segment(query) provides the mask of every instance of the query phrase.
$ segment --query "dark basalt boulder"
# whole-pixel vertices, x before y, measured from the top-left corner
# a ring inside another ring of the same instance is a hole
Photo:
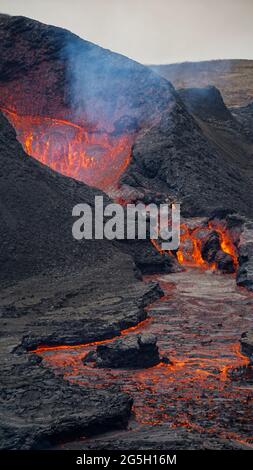
[[[215,259],[218,251],[220,251],[220,239],[219,234],[215,231],[210,231],[206,236],[202,243],[201,250],[201,254],[203,259],[209,263],[211,263],[215,262]]]
[[[206,262],[210,264],[215,263],[217,269],[224,273],[231,273],[235,272],[234,262],[232,256],[229,254],[224,252],[221,248],[221,242],[220,237],[218,232],[214,230],[210,230],[208,234],[207,233],[205,237],[201,244],[201,253],[202,257]]]
[[[247,221],[244,225],[242,231],[239,244],[239,267],[237,271],[237,284],[248,289],[249,290],[253,291],[253,222]]]
[[[222,271],[224,273],[234,273],[235,271],[235,269],[233,259],[231,255],[222,251],[223,250],[219,250],[216,255],[215,258],[215,262],[218,270]]]
[[[242,352],[250,358],[251,363],[253,363],[253,330],[249,330],[251,331],[245,332],[243,333],[240,340]]]
[[[246,288],[251,291],[253,291],[253,260],[245,262],[240,266],[239,267],[237,273],[237,283],[238,285]]]
[[[137,266],[143,274],[167,273],[166,274],[183,271],[175,257],[166,253],[161,253],[157,251],[157,254],[153,252],[150,256],[148,253],[137,256],[134,258]]]
[[[140,335],[135,335],[128,338],[123,338],[117,339],[112,342],[100,345],[97,346],[95,358],[97,367],[106,368],[146,368],[154,366],[160,362],[159,351],[157,345],[157,341],[155,336],[151,334],[142,334]],[[92,358],[89,354],[88,359],[84,358],[84,363],[91,360]]]

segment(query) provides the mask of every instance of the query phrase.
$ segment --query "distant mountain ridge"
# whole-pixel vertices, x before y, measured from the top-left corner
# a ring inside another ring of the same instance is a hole
[[[150,68],[163,77],[172,82],[176,89],[181,88],[204,87],[209,85],[213,85],[221,91],[224,101],[228,107],[239,106],[245,106],[253,101],[253,60],[235,59],[230,60],[217,60],[194,62],[187,62],[175,64],[161,65],[151,65]]]

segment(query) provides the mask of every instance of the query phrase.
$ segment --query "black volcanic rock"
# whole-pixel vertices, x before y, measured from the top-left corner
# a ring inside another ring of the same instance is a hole
[[[11,365],[6,363],[1,371],[1,386],[0,396],[1,400],[0,449],[44,449],[70,436],[80,436],[95,433],[97,429],[105,430],[126,427],[131,410],[132,402],[131,398],[125,394],[111,390],[103,391],[86,390],[80,386],[71,384],[56,376],[42,365],[33,364],[32,360],[33,356],[23,358],[14,356],[15,363],[11,360]]]
[[[233,117],[231,113],[225,105],[222,96],[220,92],[216,87],[212,86],[201,88],[189,88],[177,90],[183,101],[190,112],[205,120],[215,117],[218,120],[233,120]]]
[[[146,368],[154,366],[160,362],[159,351],[156,342],[157,341],[155,336],[150,334],[142,334],[140,335],[135,335],[128,338],[121,338],[105,344],[97,346],[96,357],[96,366],[103,368]]]
[[[206,236],[201,245],[201,254],[203,259],[209,263],[213,263],[215,260],[217,253],[220,249],[220,239],[219,234],[215,231],[210,231],[210,233]]]
[[[249,357],[252,364],[253,364],[253,330],[249,330],[251,331],[244,332],[242,335],[240,340],[242,352]]]
[[[234,273],[235,271],[235,269],[233,259],[231,255],[222,251],[223,250],[219,250],[216,254],[215,258],[215,262],[218,270],[222,271],[224,273]]]
[[[233,258],[230,254],[224,252],[221,248],[221,243],[220,236],[218,232],[210,229],[201,242],[201,256],[206,262],[210,264],[215,263],[217,269],[224,273],[233,273],[235,270]]]
[[[129,240],[122,242],[118,242],[117,245],[120,249],[126,253],[131,254],[137,267],[143,275],[146,275],[160,273],[167,273],[178,272],[183,269],[179,264],[175,256],[167,253],[158,251],[151,242],[147,239],[148,240]]]
[[[253,266],[252,257],[250,260],[246,261],[241,261],[239,267],[237,271],[237,283],[238,285],[246,288],[249,290],[253,291]]]
[[[179,264],[175,256],[169,254],[165,252],[159,252],[153,247],[147,246],[147,250],[148,251],[144,250],[145,245],[141,243],[141,246],[137,244],[137,251],[134,257],[135,262],[137,266],[143,274],[169,273],[178,272],[182,270],[182,268]]]
[[[239,243],[239,267],[237,271],[237,284],[246,288],[249,290],[253,291],[253,221],[246,221],[243,225]]]

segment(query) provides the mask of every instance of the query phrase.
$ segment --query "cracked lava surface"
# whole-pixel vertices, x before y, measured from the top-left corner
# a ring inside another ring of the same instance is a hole
[[[172,364],[160,364],[152,368],[139,370],[123,370],[97,369],[90,366],[84,366],[81,360],[88,352],[96,347],[96,343],[71,347],[39,348],[35,351],[42,356],[45,363],[57,373],[64,373],[65,379],[76,382],[85,387],[108,387],[115,384],[134,398],[133,412],[136,423],[153,425],[166,424],[170,427],[181,427],[243,442],[253,443],[253,375],[247,358],[241,354],[239,340],[242,333],[252,325],[253,315],[253,295],[245,290],[236,286],[234,275],[218,275],[216,271],[205,271],[195,268],[191,268],[182,273],[158,276],[148,276],[147,280],[157,278],[166,295],[148,307],[148,319],[133,328],[121,333],[127,335],[143,332],[150,332],[157,336],[160,354],[169,357]]]

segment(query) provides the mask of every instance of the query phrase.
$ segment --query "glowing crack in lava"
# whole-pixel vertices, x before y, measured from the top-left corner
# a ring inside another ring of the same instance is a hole
[[[227,230],[221,225],[217,225],[217,224],[213,225],[209,222],[209,228],[213,228],[219,235],[221,243],[221,248],[224,252],[229,254],[233,258],[233,262],[236,269],[238,266],[238,254],[234,244],[231,239]]]
[[[203,259],[201,253],[201,238],[198,238],[198,234],[201,229],[197,228],[191,231],[185,223],[181,227],[181,241],[179,249],[177,252],[177,258],[180,264],[184,264],[190,266],[199,266],[203,268],[209,268],[209,266]]]
[[[71,177],[106,191],[117,188],[118,181],[121,175],[129,164],[133,139],[133,134],[116,135],[95,129],[86,129],[83,127],[65,120],[55,119],[46,117],[19,115],[13,111],[6,109],[2,109],[6,116],[10,121],[16,131],[18,139],[27,153],[44,164],[64,175]]]
[[[238,256],[236,248],[231,239],[228,230],[221,224],[212,224],[210,221],[206,226],[202,227],[202,226],[191,228],[185,223],[181,224],[180,229],[180,246],[176,253],[177,259],[180,264],[190,267],[199,267],[203,269],[216,269],[216,263],[208,263],[202,258],[201,249],[202,243],[206,236],[211,230],[217,232],[219,236],[221,249],[225,253],[231,255],[235,269],[238,265]],[[151,241],[157,250],[161,252],[163,251],[158,241],[153,239]]]
[[[209,264],[202,258],[201,249],[202,242],[209,230],[213,230],[217,232],[219,236],[220,241],[220,245],[223,252],[231,255],[233,259],[233,263],[236,269],[238,263],[236,249],[231,239],[227,230],[220,225],[216,224],[215,223],[214,227],[210,221],[207,227],[198,227],[191,230],[185,223],[181,227],[181,245],[177,253],[177,258],[180,264],[184,264],[190,266],[197,266],[206,269],[215,269],[216,265],[214,262]]]
[[[130,335],[141,332],[151,332],[157,336],[160,354],[169,357],[171,364],[161,363],[154,367],[139,370],[121,369],[99,369],[90,364],[84,365],[82,359],[90,351],[94,350],[99,342],[71,347],[42,347],[34,351],[43,357],[44,363],[50,367],[57,373],[64,374],[65,379],[90,388],[106,388],[117,384],[134,399],[134,412],[137,423],[151,425],[166,424],[170,427],[181,427],[239,441],[250,442],[253,436],[253,401],[252,378],[248,380],[246,376],[252,374],[248,358],[241,354],[238,341],[241,332],[251,327],[253,318],[253,295],[245,290],[238,288],[231,276],[218,276],[195,268],[187,271],[166,276],[157,277],[166,295],[148,308],[149,318],[134,328],[126,330],[122,334]]]

